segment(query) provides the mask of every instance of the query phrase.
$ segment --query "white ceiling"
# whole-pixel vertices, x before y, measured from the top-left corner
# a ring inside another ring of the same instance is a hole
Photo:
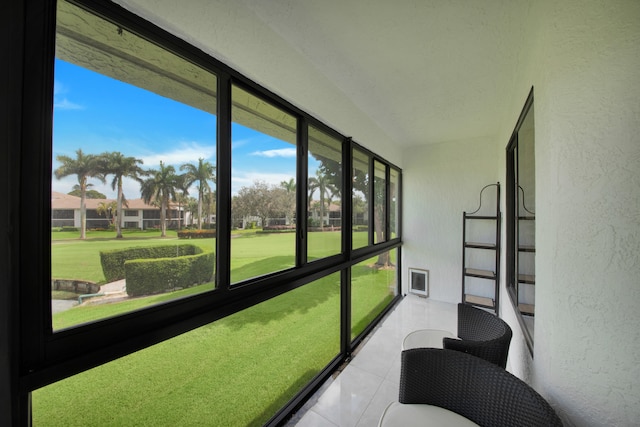
[[[526,0],[256,0],[192,0],[184,2],[169,0],[117,0],[120,4],[202,49],[348,135],[370,138],[379,134],[395,145],[411,146],[484,137],[496,136],[509,112],[515,74],[522,57],[520,50],[530,3]],[[361,126],[350,129],[346,119]],[[371,134],[363,130],[371,127]]]

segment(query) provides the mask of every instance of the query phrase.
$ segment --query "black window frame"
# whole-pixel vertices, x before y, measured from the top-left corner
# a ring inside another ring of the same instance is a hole
[[[528,95],[513,132],[506,147],[506,235],[507,243],[506,248],[506,288],[530,353],[533,358],[534,344],[534,337],[521,312],[519,305],[518,258],[519,254],[518,231],[520,215],[516,208],[520,203],[520,197],[517,166],[518,158],[518,136],[521,128],[529,112],[534,110],[534,88],[532,87]]]
[[[351,221],[343,223],[343,249],[341,254],[307,263],[304,251],[299,251],[295,268],[243,282],[242,286],[231,286],[229,281],[231,208],[231,85],[239,83],[298,117],[298,198],[306,196],[306,129],[309,124],[329,134],[339,135],[343,142],[343,171],[351,170],[351,154],[354,148],[369,154],[371,173],[374,158],[385,165],[388,185],[390,167],[399,172],[398,196],[402,194],[402,176],[401,169],[354,142],[287,101],[170,33],[111,2],[93,2],[89,0],[69,0],[74,4],[115,23],[212,72],[217,75],[217,122],[218,201],[216,216],[218,221],[216,290],[83,325],[53,332],[51,325],[50,291],[46,285],[50,281],[51,263],[50,227],[51,223],[50,193],[52,145],[53,90],[57,2],[45,0],[18,0],[10,16],[19,18],[16,26],[22,38],[18,44],[21,62],[18,66],[21,92],[14,92],[12,99],[20,110],[18,125],[4,125],[10,134],[19,127],[18,145],[8,151],[17,162],[8,172],[10,180],[21,183],[8,191],[7,200],[12,202],[13,219],[20,217],[11,233],[17,240],[10,245],[18,262],[12,267],[8,286],[11,290],[7,304],[12,347],[11,366],[17,368],[10,375],[12,396],[7,417],[22,425],[30,424],[30,392],[36,389],[179,335],[339,271],[342,277],[341,352],[287,408],[283,408],[272,422],[282,421],[285,411],[292,409],[346,359],[380,318],[400,299],[401,231],[392,239],[373,245],[370,229],[368,246],[351,251]],[[350,267],[365,259],[398,248],[398,295],[366,330],[352,341],[349,336]],[[302,212],[297,239],[298,245],[306,239],[306,212]],[[351,194],[350,174],[343,172],[344,194]],[[351,203],[343,203],[344,218],[351,218]],[[386,219],[388,237],[390,208],[387,200]],[[398,213],[401,219],[402,207],[400,196]],[[305,209],[306,203],[298,203],[298,210]]]

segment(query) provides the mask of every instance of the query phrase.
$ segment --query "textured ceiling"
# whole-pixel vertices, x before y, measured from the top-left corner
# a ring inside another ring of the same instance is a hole
[[[117,0],[120,4],[215,56],[275,92],[344,132],[353,132],[342,120],[371,124],[371,136],[362,129],[361,137],[371,139],[373,134],[383,134],[385,139],[396,145],[411,146],[475,138],[496,136],[511,106],[509,102],[514,78],[521,56],[520,48],[530,2],[523,0],[350,0],[267,0],[221,1],[195,0],[184,2],[165,0]]]

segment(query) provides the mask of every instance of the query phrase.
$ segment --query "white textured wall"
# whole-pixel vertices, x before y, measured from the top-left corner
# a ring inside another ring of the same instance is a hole
[[[478,207],[479,193],[483,186],[497,182],[499,156],[497,152],[495,139],[484,138],[467,141],[451,142],[421,147],[410,148],[404,151],[403,166],[403,192],[405,201],[403,207],[403,283],[405,287],[403,293],[407,292],[407,269],[411,267],[430,270],[430,298],[457,303],[461,297],[462,225],[462,211],[473,211]]]
[[[541,31],[535,55],[536,115],[537,245],[536,326],[533,380],[576,425],[637,425],[640,421],[640,81],[640,1],[550,1],[542,8]]]

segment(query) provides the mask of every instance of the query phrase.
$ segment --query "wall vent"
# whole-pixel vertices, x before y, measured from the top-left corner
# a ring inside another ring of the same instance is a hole
[[[409,292],[425,297],[428,297],[429,293],[429,285],[428,281],[429,277],[429,271],[427,270],[413,268],[409,268]]]

